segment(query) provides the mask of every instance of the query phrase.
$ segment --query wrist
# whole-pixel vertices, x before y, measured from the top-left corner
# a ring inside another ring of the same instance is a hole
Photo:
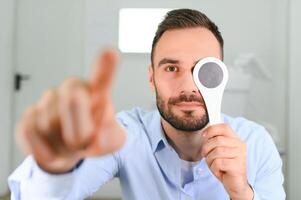
[[[48,164],[47,166],[46,166],[41,163],[37,161],[36,162],[40,169],[45,172],[51,174],[55,175],[71,173],[73,170],[77,168],[82,164],[83,160],[82,158],[81,160],[70,163],[65,163],[59,167],[60,166],[56,166],[54,167]]]
[[[230,195],[230,199],[233,200],[253,200],[254,196],[254,192],[252,188],[248,183],[244,189],[243,189],[238,193]]]

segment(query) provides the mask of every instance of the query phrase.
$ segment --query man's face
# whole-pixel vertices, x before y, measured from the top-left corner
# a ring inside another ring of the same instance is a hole
[[[150,65],[149,72],[149,79],[151,86],[156,93],[157,106],[160,113],[164,120],[170,124],[176,129],[184,131],[196,131],[201,129],[206,126],[209,120],[205,104],[202,97],[193,80],[192,72],[196,63],[203,58],[208,57],[215,57],[221,60],[221,50],[218,41],[210,31],[204,28],[199,27],[197,28],[190,28],[171,30],[165,32],[159,40],[154,51],[153,64],[153,69]]]

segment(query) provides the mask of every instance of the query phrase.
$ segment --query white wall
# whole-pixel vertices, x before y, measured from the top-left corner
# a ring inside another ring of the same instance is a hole
[[[288,198],[291,200],[301,199],[301,194],[300,185],[301,175],[300,171],[301,167],[301,128],[300,124],[301,116],[301,88],[300,84],[301,66],[301,58],[300,54],[301,40],[301,27],[300,23],[301,15],[300,11],[301,5],[301,1],[297,0],[291,0],[290,3],[289,28],[289,62],[289,71],[288,82],[289,86],[288,91],[289,98],[288,103],[288,131],[289,136],[288,141],[288,194]]]
[[[14,33],[13,29],[14,23],[14,0],[1,0],[0,3],[0,159],[0,196],[7,192],[6,179],[10,171],[11,161],[10,157],[11,147],[11,111],[12,93],[13,81],[12,77],[13,55],[13,41]]]

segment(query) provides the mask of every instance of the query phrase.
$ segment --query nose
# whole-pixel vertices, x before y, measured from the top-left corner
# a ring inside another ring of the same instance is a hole
[[[182,77],[180,81],[179,79],[179,89],[181,94],[186,93],[190,93],[199,94],[199,91],[193,79],[193,75],[192,72],[186,72]]]

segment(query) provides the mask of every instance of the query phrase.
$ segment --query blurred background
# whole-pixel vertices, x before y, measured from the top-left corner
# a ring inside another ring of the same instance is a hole
[[[137,106],[150,110],[155,109],[155,99],[148,85],[147,73],[150,62],[150,46],[158,23],[168,10],[176,8],[192,8],[202,11],[218,25],[225,41],[225,63],[228,67],[230,76],[223,103],[223,112],[235,116],[243,116],[264,125],[272,136],[282,157],[287,199],[296,200],[301,198],[300,182],[301,155],[301,129],[299,121],[301,117],[301,87],[299,82],[301,71],[301,58],[299,49],[301,45],[301,26],[299,22],[301,18],[301,0],[229,0],[225,1],[211,0],[155,0],[151,1],[141,0],[6,0],[0,0],[0,159],[0,198],[8,195],[7,177],[21,162],[24,157],[14,139],[15,125],[25,108],[37,101],[45,89],[56,86],[69,76],[88,77],[94,57],[104,47],[114,47],[121,52],[121,63],[114,83],[113,98],[117,111],[125,110]],[[118,180],[112,180],[91,198],[100,199],[121,199],[121,193]]]

